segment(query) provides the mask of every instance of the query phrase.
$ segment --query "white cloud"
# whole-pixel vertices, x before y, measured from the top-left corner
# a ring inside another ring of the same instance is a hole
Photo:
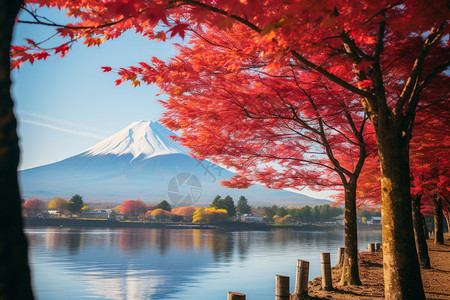
[[[23,115],[36,118],[43,120],[48,121],[62,125],[65,125],[71,127],[76,127],[80,129],[92,131],[95,131],[100,134],[105,134],[109,135],[111,133],[110,132],[103,130],[100,129],[87,127],[82,125],[64,120],[54,118],[39,114],[35,113],[27,112],[20,110],[17,112],[19,116]],[[48,124],[52,127],[54,125]],[[38,122],[42,124],[44,123],[40,122]]]
[[[88,132],[75,130],[70,129],[52,125],[38,121],[29,120],[20,118],[22,119],[18,120],[23,123],[26,123],[40,126],[56,130],[67,133],[81,136],[92,137],[98,139],[103,139],[106,137],[95,133]]]

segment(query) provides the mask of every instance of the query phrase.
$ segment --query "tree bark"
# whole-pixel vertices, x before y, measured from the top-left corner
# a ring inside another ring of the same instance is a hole
[[[420,214],[422,222],[423,230],[426,241],[427,240],[429,239],[429,233],[428,228],[424,214],[421,211]]]
[[[444,244],[443,227],[443,220],[442,203],[441,198],[437,195],[432,195],[432,200],[434,207],[434,233],[435,231],[434,239],[434,243],[437,244]]]
[[[16,121],[13,111],[13,103],[10,93],[10,61],[9,52],[15,19],[23,1],[9,0],[0,0],[0,7],[0,122],[0,190],[2,202],[2,208],[0,212],[0,299],[33,299],[28,261],[27,242],[24,234],[21,213],[21,200],[17,177],[17,170],[19,159],[19,153],[18,138],[16,130]]]
[[[444,214],[444,217],[446,221],[447,225],[447,232],[450,233],[450,214],[447,210]]]
[[[376,128],[376,132],[381,174],[382,210],[383,260],[385,291],[385,299],[425,299],[416,249],[413,230],[410,189],[409,140],[399,122],[393,121],[394,115],[385,116],[381,115]]]
[[[358,249],[357,226],[356,203],[356,183],[351,182],[343,187],[345,187],[345,245],[343,265],[340,285],[362,285],[359,275],[358,258]]]
[[[417,250],[420,266],[425,269],[429,269],[431,268],[427,245],[426,240],[423,229],[422,218],[420,210],[420,202],[422,195],[416,195],[412,197],[412,213],[414,230],[415,242]]]

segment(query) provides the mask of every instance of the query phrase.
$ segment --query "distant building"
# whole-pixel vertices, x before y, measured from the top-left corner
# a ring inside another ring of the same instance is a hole
[[[334,219],[336,224],[344,225],[345,223],[345,215],[343,214],[339,216],[332,218]]]
[[[111,214],[110,217],[111,219],[120,220],[125,220],[127,216],[126,214]]]
[[[105,212],[83,212],[81,216],[82,218],[97,219],[109,219],[110,215],[109,213]]]
[[[366,223],[373,224],[381,224],[381,222],[382,218],[380,217],[372,217],[371,220],[370,220]]]
[[[264,219],[263,216],[258,216],[246,214],[245,214],[241,216],[241,220],[244,222],[247,222],[262,223]]]

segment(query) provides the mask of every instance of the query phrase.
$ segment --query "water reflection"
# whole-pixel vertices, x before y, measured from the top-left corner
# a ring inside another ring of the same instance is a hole
[[[115,229],[61,228],[28,228],[27,233],[29,238],[31,259],[35,288],[39,299],[78,299],[82,298],[117,299],[216,299],[225,297],[228,290],[239,290],[248,294],[250,299],[273,299],[273,276],[277,273],[285,274],[295,279],[295,265],[298,258],[311,261],[311,278],[320,275],[320,252],[332,252],[332,261],[336,259],[338,249],[343,243],[343,232],[303,232],[288,230],[278,230],[267,232],[226,232],[190,229],[179,230],[169,229],[139,229],[119,228]],[[380,233],[360,233],[360,245],[380,241]],[[254,286],[255,279],[262,285]]]

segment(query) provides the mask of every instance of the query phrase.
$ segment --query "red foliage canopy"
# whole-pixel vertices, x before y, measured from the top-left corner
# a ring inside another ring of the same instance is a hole
[[[121,214],[126,214],[133,217],[137,217],[141,215],[141,214],[145,214],[149,209],[150,208],[146,205],[140,200],[126,200],[128,201],[124,201],[121,207]]]

